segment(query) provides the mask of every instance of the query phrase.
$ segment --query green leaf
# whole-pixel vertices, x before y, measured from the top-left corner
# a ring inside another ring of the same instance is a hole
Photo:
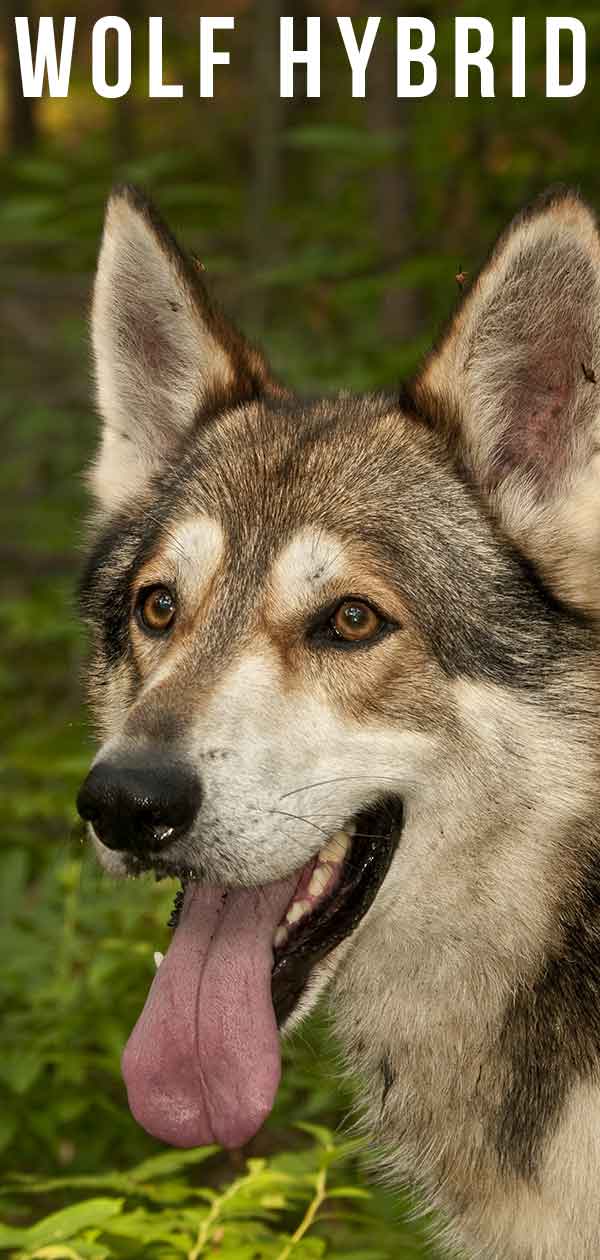
[[[96,1198],[86,1200],[53,1213],[44,1218],[35,1225],[24,1231],[22,1236],[25,1244],[33,1248],[70,1239],[86,1228],[102,1225],[122,1212],[123,1199]]]
[[[11,1052],[9,1051],[2,1055],[0,1062],[0,1078],[19,1095],[25,1094],[31,1087],[42,1070],[43,1064],[38,1051],[34,1050],[26,1050],[22,1048]]]
[[[348,127],[332,124],[314,124],[316,125],[290,128],[287,133],[287,145],[291,148],[303,148],[356,156],[371,158],[393,155],[401,148],[402,140],[397,131],[390,130],[374,132],[365,128]]]
[[[295,1127],[315,1138],[321,1146],[325,1147],[329,1151],[335,1146],[335,1140],[331,1132],[324,1126],[307,1122],[297,1122]]]
[[[30,1260],[82,1260],[82,1251],[76,1251],[70,1247],[61,1245],[53,1246],[40,1248],[34,1252],[30,1253]]]
[[[0,1222],[0,1250],[4,1250],[20,1244],[24,1241],[27,1231],[23,1229],[16,1228],[8,1226]]]
[[[10,1144],[18,1130],[18,1123],[17,1116],[13,1114],[0,1113],[0,1153]]]
[[[189,1249],[192,1244],[192,1235],[183,1228],[184,1216],[178,1216],[175,1221],[166,1213],[150,1213],[140,1208],[128,1213],[119,1214],[105,1224],[105,1232],[112,1236],[135,1239],[144,1239],[145,1243],[162,1241],[175,1244],[184,1249]]]
[[[356,1186],[345,1186],[343,1187],[335,1187],[328,1190],[327,1195],[329,1199],[343,1198],[350,1199],[350,1198],[368,1200],[372,1197],[370,1191],[362,1187]]]
[[[171,1151],[151,1157],[129,1170],[128,1175],[134,1182],[148,1181],[173,1174],[185,1167],[198,1164],[207,1160],[219,1150],[218,1146],[213,1145],[188,1151]]]
[[[66,1245],[60,1245],[41,1248],[29,1254],[28,1260],[107,1260],[111,1253],[104,1245],[77,1240],[77,1251]]]

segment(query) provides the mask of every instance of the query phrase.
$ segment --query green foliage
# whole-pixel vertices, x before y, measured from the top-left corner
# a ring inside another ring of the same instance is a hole
[[[227,1260],[315,1260],[319,1257],[359,1260],[393,1260],[402,1244],[402,1229],[390,1235],[373,1212],[370,1192],[353,1184],[355,1145],[335,1139],[324,1127],[304,1125],[314,1144],[292,1154],[248,1159],[245,1168],[222,1187],[199,1187],[193,1175],[199,1165],[214,1155],[214,1148],[156,1156],[124,1172],[45,1180],[31,1176],[12,1177],[5,1191],[18,1201],[58,1191],[69,1197],[81,1190],[92,1194],[39,1218],[33,1226],[0,1226],[0,1252],[8,1251],[15,1260],[128,1260],[140,1254],[158,1260],[196,1260],[213,1254]],[[418,1255],[408,1239],[402,1254],[407,1260]]]
[[[600,98],[596,92],[566,103],[542,97],[544,19],[558,4],[528,6],[528,98],[511,101],[507,73],[498,73],[496,100],[455,100],[451,82],[451,5],[429,6],[438,26],[439,89],[435,96],[409,105],[394,100],[393,57],[383,92],[375,66],[369,68],[367,101],[354,101],[333,20],[323,20],[324,87],[322,100],[279,105],[263,91],[253,40],[259,5],[241,6],[232,65],[218,80],[217,99],[200,103],[189,82],[197,72],[196,7],[176,0],[166,36],[169,63],[187,82],[184,102],[149,101],[142,75],[144,0],[135,6],[136,85],[132,100],[101,105],[89,89],[88,37],[81,37],[69,101],[43,102],[34,150],[0,153],[0,350],[2,459],[0,463],[0,792],[4,833],[0,854],[0,1002],[3,1018],[0,1064],[0,1180],[4,1210],[0,1250],[14,1257],[59,1260],[214,1256],[251,1260],[348,1256],[358,1260],[406,1260],[426,1253],[417,1231],[402,1225],[402,1202],[370,1185],[355,1150],[332,1136],[354,1105],[325,1028],[314,1018],[286,1049],[283,1082],[273,1115],[244,1167],[216,1152],[166,1153],[135,1125],[128,1113],[118,1060],[152,977],[152,951],[165,948],[172,886],[147,882],[116,884],[102,877],[82,843],[72,803],[95,746],[82,709],[85,646],[73,603],[85,501],[81,476],[96,439],[90,404],[86,314],[105,197],[112,184],[129,179],[146,187],[207,268],[209,282],[249,333],[263,339],[281,378],[305,390],[393,388],[411,370],[455,300],[457,271],[473,272],[494,235],[520,203],[556,179],[573,182],[600,203],[600,177],[595,160]],[[590,32],[590,80],[598,69],[600,17],[590,6],[578,6]],[[508,66],[511,7],[494,6],[497,49]],[[97,5],[78,5],[80,29],[96,15]],[[297,1121],[322,1129],[299,1133]]]

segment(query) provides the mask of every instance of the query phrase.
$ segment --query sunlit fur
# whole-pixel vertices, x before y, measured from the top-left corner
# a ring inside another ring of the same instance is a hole
[[[130,749],[168,747],[170,755],[193,764],[203,783],[204,803],[192,831],[164,854],[165,867],[219,883],[260,884],[289,873],[316,853],[333,830],[383,794],[402,797],[406,823],[389,873],[360,927],[315,969],[294,1020],[325,993],[350,1071],[361,1080],[362,1113],[386,1176],[411,1185],[437,1213],[447,1247],[486,1260],[593,1260],[600,1252],[600,721],[598,418],[600,407],[600,255],[594,215],[572,192],[553,192],[534,204],[507,229],[421,373],[398,394],[302,401],[276,385],[265,363],[211,304],[199,277],[143,197],[125,188],[110,200],[96,288],[93,331],[104,440],[92,479],[97,501],[96,536],[82,584],[82,604],[94,639],[90,691],[102,739],[115,757]],[[347,595],[369,600],[380,612],[387,632],[370,645],[345,651],[315,631],[327,609]],[[166,583],[177,595],[177,615],[169,636],[149,639],[131,615],[137,591],[148,582]],[[128,864],[96,843],[102,861],[118,873]]]

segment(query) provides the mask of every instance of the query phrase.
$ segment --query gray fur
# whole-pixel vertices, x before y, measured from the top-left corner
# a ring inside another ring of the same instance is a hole
[[[410,1182],[443,1220],[444,1240],[475,1260],[592,1260],[600,1250],[600,500],[597,485],[598,410],[595,370],[600,364],[599,239],[591,212],[572,193],[552,194],[517,219],[499,243],[438,348],[401,398],[344,396],[310,404],[283,394],[261,360],[207,303],[203,290],[188,288],[190,322],[168,371],[191,379],[184,349],[196,329],[203,338],[203,378],[189,411],[172,395],[176,441],[165,442],[163,401],[155,412],[160,439],[152,459],[136,460],[136,441],[146,449],[151,404],[141,427],[131,415],[133,453],[115,493],[111,463],[102,457],[94,483],[99,502],[98,535],[81,586],[94,640],[91,694],[103,737],[114,754],[160,740],[191,761],[204,780],[205,804],[194,832],[172,847],[163,868],[195,869],[202,879],[256,885],[289,873],[317,852],[325,835],[387,790],[403,798],[406,825],[389,873],[361,925],[316,967],[296,1017],[325,992],[350,1070],[361,1076],[364,1121],[394,1182]],[[372,598],[386,612],[393,629],[381,642],[356,653],[320,649],[308,636],[307,627],[322,606],[345,594]],[[99,292],[117,282],[121,233],[140,215],[155,273],[167,284],[190,277],[153,213],[128,192],[112,208],[111,280],[100,262]],[[166,580],[181,593],[182,625],[168,646],[144,640],[130,620],[134,593],[144,582]],[[95,341],[101,398],[110,398],[111,304],[96,303]],[[127,863],[98,846],[101,861],[122,873]],[[127,350],[140,381],[134,336]],[[141,311],[147,313],[153,293],[142,291]]]

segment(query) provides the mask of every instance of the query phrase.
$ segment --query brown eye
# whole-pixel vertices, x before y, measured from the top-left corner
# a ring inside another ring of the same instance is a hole
[[[347,600],[338,606],[331,620],[331,627],[336,638],[349,642],[365,642],[372,639],[377,635],[384,623],[378,613],[368,603],[358,600]]]
[[[155,634],[165,633],[172,625],[176,610],[176,602],[170,591],[164,585],[142,590],[138,599],[137,610],[137,619],[141,627],[148,632]]]

